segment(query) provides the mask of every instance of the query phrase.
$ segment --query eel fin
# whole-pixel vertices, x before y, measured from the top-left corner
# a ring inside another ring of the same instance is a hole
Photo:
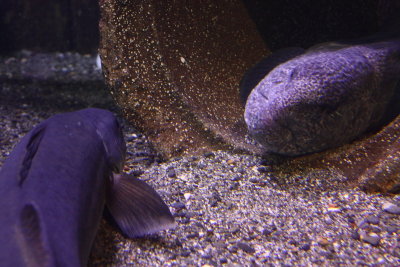
[[[23,186],[22,185],[28,176],[32,161],[38,149],[40,143],[42,139],[44,133],[45,127],[44,125],[39,125],[39,126],[35,128],[32,132],[30,136],[30,138],[26,146],[26,151],[19,174],[19,186]]]
[[[42,223],[39,215],[34,205],[30,204],[26,204],[22,209],[20,213],[20,221],[18,231],[19,235],[18,242],[21,249],[24,260],[27,266],[32,267],[38,267],[45,266],[43,267],[53,266],[51,259],[50,249],[44,237],[44,233],[42,227]]]
[[[276,67],[281,64],[290,60],[304,53],[305,50],[303,48],[295,47],[290,47],[278,50],[274,52],[257,63],[252,67],[246,71],[241,80],[239,86],[240,99],[244,105],[246,103],[247,99],[251,92],[266,75]]]
[[[106,204],[111,215],[115,222],[124,234],[131,238],[143,236],[174,227],[175,223],[174,219],[168,207],[154,189],[144,182],[132,176],[124,174],[114,174],[114,184],[112,188]]]

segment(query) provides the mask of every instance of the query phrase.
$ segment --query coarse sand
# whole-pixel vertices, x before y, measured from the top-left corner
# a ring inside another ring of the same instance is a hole
[[[104,219],[94,245],[89,266],[318,266],[352,266],[356,265],[377,266],[400,266],[400,223],[399,214],[400,198],[394,195],[368,194],[356,189],[348,189],[340,186],[344,178],[333,175],[329,170],[303,171],[290,175],[284,175],[274,170],[275,159],[228,151],[216,151],[202,155],[182,157],[165,160],[161,158],[142,134],[122,119],[103,82],[101,71],[96,67],[95,56],[70,53],[36,53],[29,51],[22,51],[14,55],[0,58],[0,166],[19,139],[38,123],[54,114],[89,107],[97,107],[111,110],[121,118],[128,149],[125,171],[135,175],[152,185],[167,203],[176,219],[177,227],[152,236],[131,240],[124,237]]]

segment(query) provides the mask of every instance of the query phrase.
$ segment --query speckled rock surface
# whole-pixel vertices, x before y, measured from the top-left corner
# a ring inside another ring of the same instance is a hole
[[[227,148],[226,141],[235,147],[259,151],[258,147],[246,141],[246,129],[243,118],[244,109],[239,99],[238,85],[244,71],[268,52],[258,34],[241,1],[193,1],[189,2],[137,1],[131,0],[125,1],[103,0],[100,3],[102,17],[100,22],[101,42],[100,52],[104,66],[106,81],[116,101],[129,121],[143,131],[166,157],[188,153],[197,154],[212,149]]]
[[[287,162],[275,157],[260,157],[232,151],[216,151],[198,156],[177,157],[167,161],[161,160],[144,135],[121,119],[128,148],[126,171],[139,176],[155,187],[170,207],[177,221],[177,228],[146,238],[131,240],[125,238],[104,220],[101,225],[93,250],[89,266],[255,266],[281,265],[295,266],[326,265],[333,266],[372,265],[395,266],[400,264],[400,199],[397,195],[369,194],[357,189],[349,189],[346,176],[335,168],[336,160],[326,167],[318,157],[330,158],[328,152]],[[94,68],[94,58],[71,53],[61,54],[37,54],[26,51],[12,57],[0,58],[0,166],[21,137],[42,120],[56,113],[92,106],[105,108],[121,115],[104,87],[100,71]],[[362,158],[367,151],[360,147],[397,147],[394,142],[398,142],[398,121],[374,137],[332,152],[331,157],[356,168],[361,162],[350,164],[355,159]],[[48,67],[46,74],[37,71],[44,65]],[[319,166],[309,166],[303,161],[319,163]],[[355,157],[342,157],[346,151]],[[34,76],[25,70],[36,70]],[[382,153],[395,154],[383,148]],[[386,130],[390,135],[385,137]]]

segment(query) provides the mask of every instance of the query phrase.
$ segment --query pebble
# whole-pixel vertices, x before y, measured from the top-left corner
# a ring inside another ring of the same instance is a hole
[[[191,218],[185,217],[180,220],[180,224],[188,224],[192,221],[189,219]]]
[[[186,236],[188,239],[196,238],[199,237],[199,233],[195,232],[196,233],[191,233]]]
[[[235,182],[229,186],[229,187],[230,190],[234,190],[238,189],[238,188],[240,184],[237,182]]]
[[[277,228],[274,224],[270,224],[272,225],[266,227],[262,230],[262,234],[266,236],[269,236],[270,235],[277,230]]]
[[[241,233],[239,232],[241,231],[239,227],[235,227],[233,228],[229,231],[233,234]]]
[[[209,158],[214,156],[216,155],[212,152],[207,152],[203,154],[205,156],[203,157]]]
[[[330,212],[340,212],[341,210],[341,209],[338,205],[334,204],[329,204],[328,207],[327,211]]]
[[[390,213],[399,215],[400,213],[400,207],[394,204],[389,202],[385,202],[382,206],[382,209],[387,212]]]
[[[327,238],[323,237],[318,237],[317,239],[317,243],[321,246],[326,246],[330,244],[329,240]]]
[[[353,214],[349,214],[348,213],[347,218],[348,223],[352,224],[356,224],[355,223],[354,215]]]
[[[178,212],[181,210],[186,208],[185,204],[180,202],[174,202],[176,203],[172,203],[171,206],[172,207]]]
[[[333,222],[332,218],[328,216],[327,218],[326,216],[324,220],[327,225],[329,225],[333,224]]]
[[[187,212],[177,212],[172,215],[175,217],[183,217],[181,218],[186,217],[187,219],[186,213]]]
[[[200,162],[197,164],[197,166],[199,169],[203,169],[207,167],[208,166],[204,163]]]
[[[228,246],[228,251],[232,253],[236,253],[238,251],[238,247],[234,245],[233,245],[229,247]]]
[[[233,159],[228,159],[227,162],[227,164],[234,164],[236,161]]]
[[[351,238],[355,240],[360,240],[360,236],[358,232],[357,231],[353,231],[351,234]]]
[[[370,231],[376,233],[380,233],[382,231],[381,228],[373,225],[370,225],[369,228]]]
[[[213,243],[213,245],[215,248],[222,249],[226,249],[227,245],[226,246],[225,242],[219,241],[217,241]]]
[[[380,256],[377,260],[376,264],[379,265],[385,266],[384,265],[386,262],[385,258],[381,257]]]
[[[176,177],[176,173],[174,168],[172,167],[170,168],[168,168],[166,172],[168,177],[171,178],[172,178]]]
[[[240,167],[239,168],[238,167],[236,171],[241,174],[244,174],[245,172],[244,168]]]
[[[305,251],[307,251],[311,249],[311,245],[308,243],[304,243],[306,244],[303,244],[298,248]]]
[[[225,264],[229,261],[225,258],[220,258],[219,261],[221,264]]]
[[[189,158],[189,161],[197,161],[199,158],[197,156],[193,156]]]
[[[377,225],[379,224],[379,218],[376,216],[371,215],[371,216],[366,217],[366,221],[369,223]]]
[[[362,219],[358,221],[357,220],[356,225],[357,227],[362,229],[368,227],[366,219]]]
[[[187,202],[192,196],[192,194],[190,193],[184,193],[184,197]]]
[[[321,251],[320,254],[326,258],[331,260],[335,258],[335,255],[330,251]]]
[[[377,234],[373,233],[367,234],[365,231],[361,230],[359,232],[361,240],[370,244],[374,246],[378,246],[380,242],[381,238]]]
[[[251,254],[255,253],[255,249],[251,247],[251,246],[246,243],[240,242],[238,242],[237,245],[237,247],[246,252],[247,253]]]
[[[398,227],[392,226],[388,225],[390,226],[386,226],[386,230],[389,234],[396,233],[398,231]]]
[[[182,251],[180,255],[184,257],[186,257],[190,256],[191,252],[188,250],[184,250],[186,251]]]
[[[238,175],[234,175],[232,179],[231,177],[231,181],[238,181],[242,179],[242,176]]]
[[[256,177],[252,177],[248,180],[252,183],[260,183],[261,181],[262,180]]]
[[[216,199],[211,199],[209,202],[210,206],[212,207],[216,207],[218,204],[218,200]]]

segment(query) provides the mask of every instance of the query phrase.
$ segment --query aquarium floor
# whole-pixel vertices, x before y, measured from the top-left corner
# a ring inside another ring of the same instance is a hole
[[[383,205],[388,202],[400,205],[400,197],[365,193],[356,189],[344,189],[339,185],[343,177],[326,178],[325,173],[309,175],[302,173],[286,176],[274,172],[273,164],[257,156],[229,151],[217,151],[194,157],[190,156],[163,160],[143,135],[121,118],[119,111],[105,88],[100,70],[96,68],[94,56],[71,53],[36,53],[28,51],[22,51],[14,55],[0,58],[0,166],[19,139],[38,123],[54,114],[89,107],[97,107],[109,109],[119,116],[123,125],[128,151],[125,171],[144,179],[156,189],[169,206],[177,222],[176,228],[143,238],[130,240],[124,237],[104,219],[92,250],[89,266],[258,266],[271,265],[275,266],[346,265],[400,265],[400,216],[384,211]]]

